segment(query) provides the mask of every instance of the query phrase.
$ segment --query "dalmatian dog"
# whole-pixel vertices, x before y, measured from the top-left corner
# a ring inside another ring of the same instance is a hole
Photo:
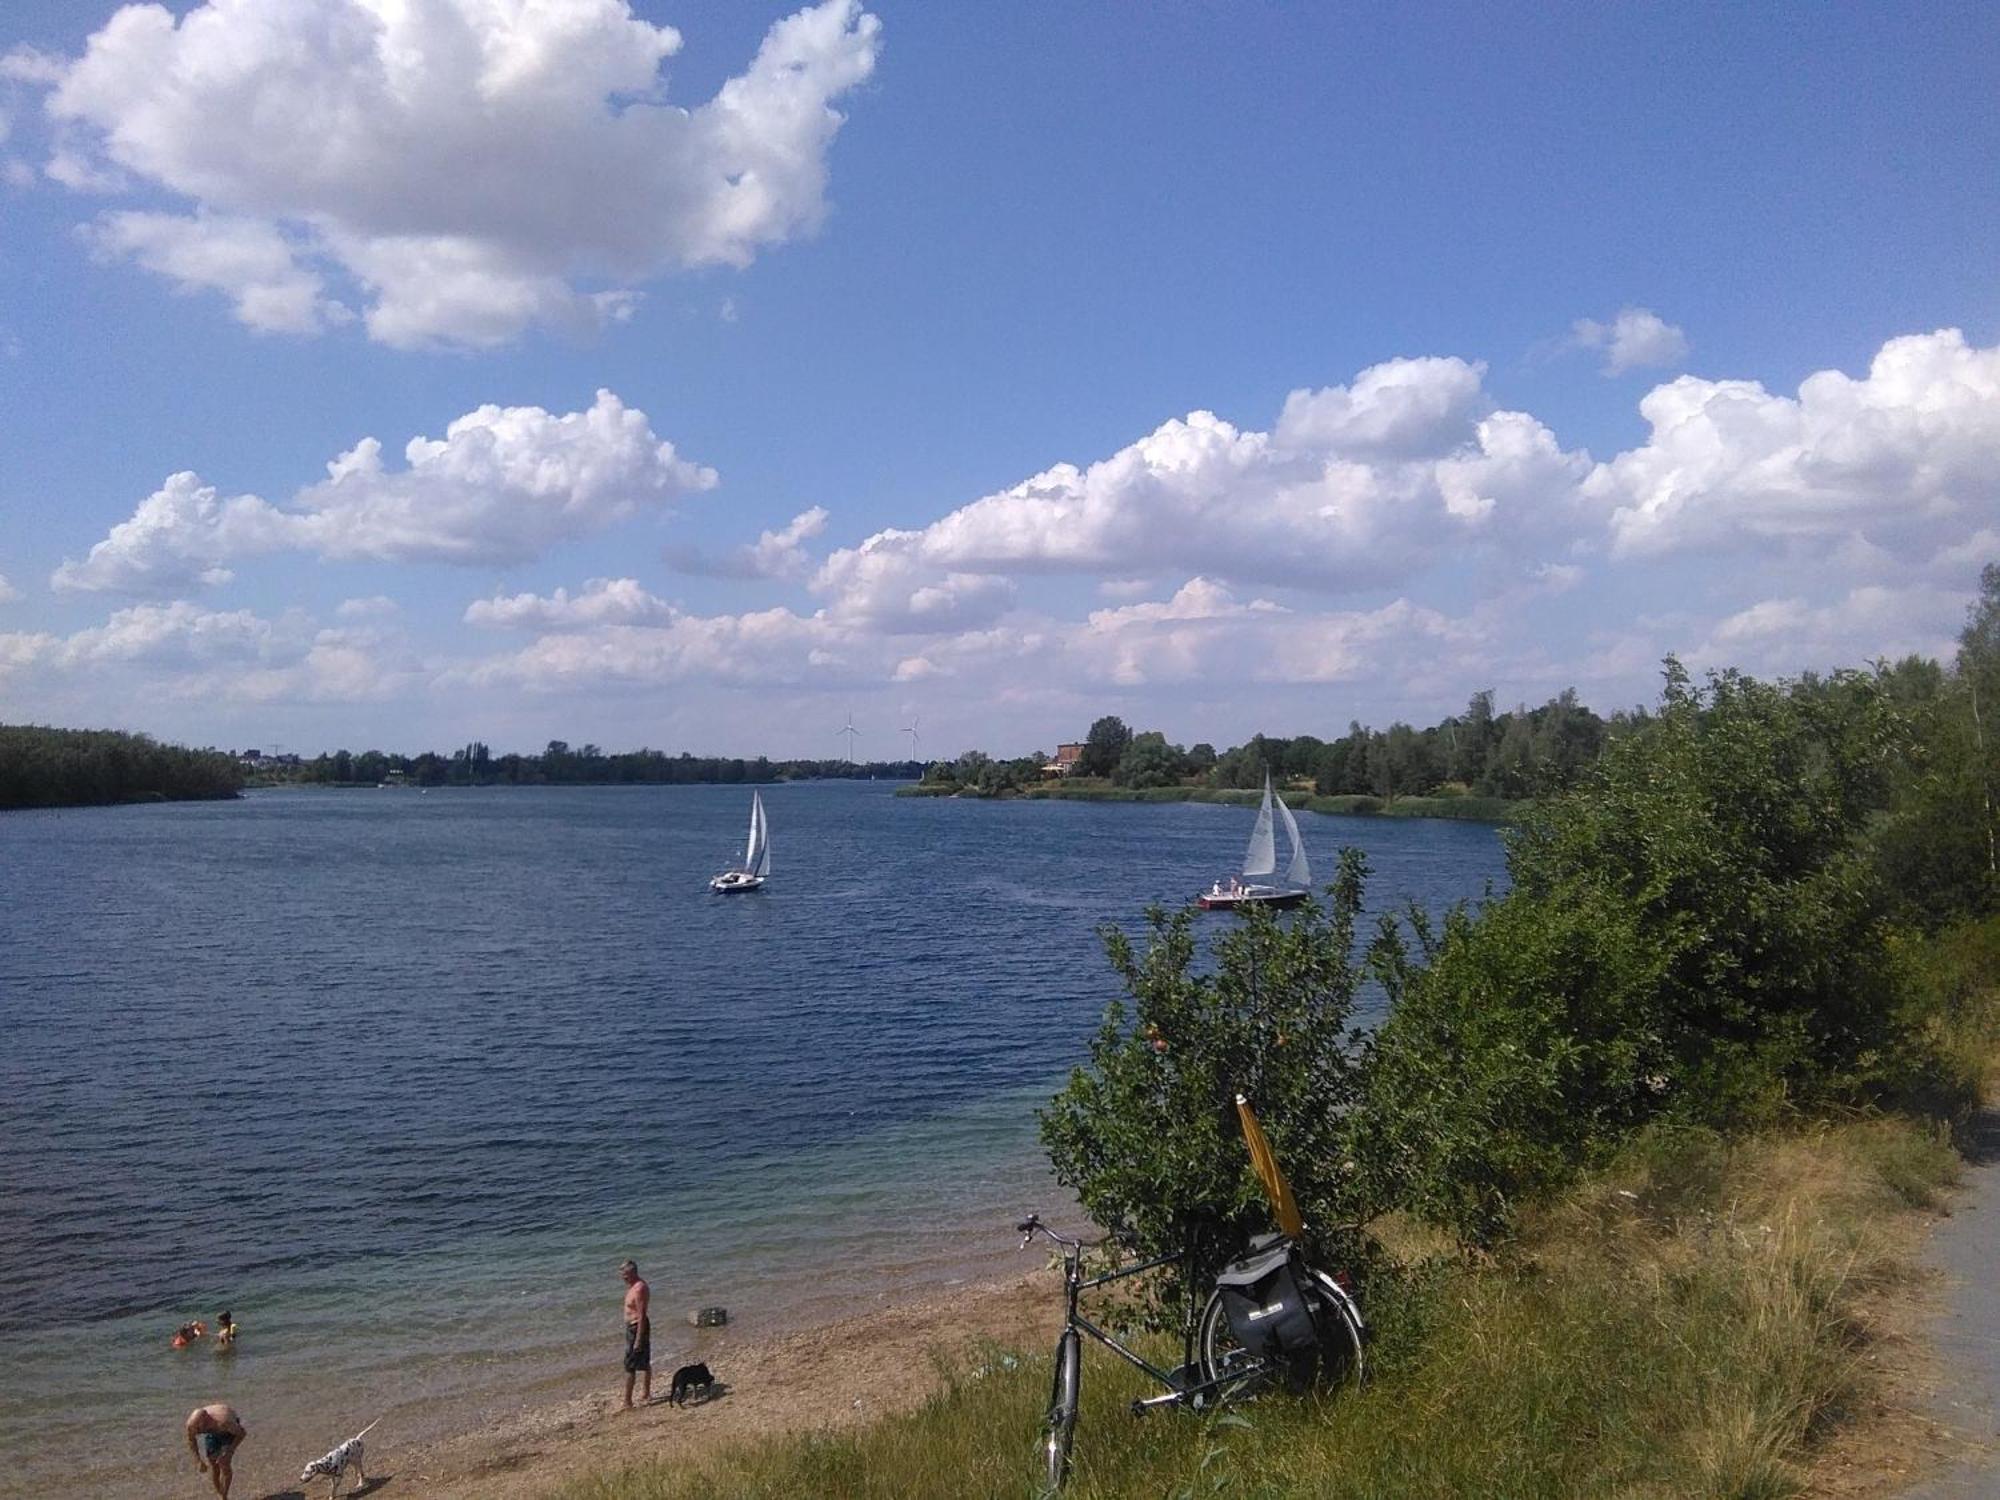
[[[362,1486],[368,1483],[363,1465],[364,1457],[363,1437],[379,1423],[379,1418],[351,1438],[340,1444],[323,1456],[306,1464],[300,1476],[300,1484],[305,1484],[316,1478],[326,1477],[331,1480],[330,1500],[338,1496],[340,1484],[351,1466]]]

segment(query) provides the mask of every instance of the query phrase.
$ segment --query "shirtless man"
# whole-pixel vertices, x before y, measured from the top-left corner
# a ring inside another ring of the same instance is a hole
[[[632,1409],[635,1377],[642,1373],[644,1379],[642,1399],[650,1403],[652,1372],[650,1351],[649,1286],[639,1275],[636,1261],[628,1259],[621,1264],[620,1272],[627,1288],[623,1301],[625,1327],[624,1384],[624,1409]]]
[[[226,1403],[215,1403],[195,1409],[186,1420],[185,1433],[189,1448],[196,1458],[197,1469],[208,1473],[216,1493],[223,1500],[227,1500],[233,1476],[232,1467],[233,1455],[247,1435],[235,1409]]]

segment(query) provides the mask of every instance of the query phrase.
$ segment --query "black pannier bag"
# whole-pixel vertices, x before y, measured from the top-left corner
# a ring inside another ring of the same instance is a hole
[[[1248,1353],[1283,1368],[1294,1385],[1310,1384],[1317,1363],[1318,1333],[1311,1310],[1293,1272],[1286,1244],[1253,1241],[1251,1252],[1225,1266],[1215,1279],[1233,1335]]]

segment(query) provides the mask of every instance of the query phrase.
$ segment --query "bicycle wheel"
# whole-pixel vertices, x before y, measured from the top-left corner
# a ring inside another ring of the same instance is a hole
[[[1080,1394],[1080,1337],[1073,1328],[1061,1335],[1055,1354],[1050,1402],[1045,1420],[1044,1439],[1044,1458],[1048,1494],[1060,1491],[1068,1479]]]
[[[1364,1337],[1358,1310],[1350,1297],[1328,1273],[1307,1266],[1303,1286],[1312,1306],[1320,1337],[1319,1384],[1335,1388],[1363,1383],[1365,1373]]]
[[[1309,1371],[1310,1380],[1324,1386],[1337,1387],[1361,1382],[1364,1369],[1363,1341],[1358,1316],[1332,1276],[1313,1267],[1300,1267],[1300,1288],[1310,1307],[1320,1342]],[[1213,1397],[1218,1402],[1248,1398],[1268,1388],[1285,1372],[1252,1354],[1242,1346],[1230,1324],[1220,1290],[1212,1292],[1198,1325],[1197,1345],[1204,1382],[1220,1382]]]

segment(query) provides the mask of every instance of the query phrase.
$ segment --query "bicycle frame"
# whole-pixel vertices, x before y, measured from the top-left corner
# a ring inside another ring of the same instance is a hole
[[[1085,1317],[1078,1306],[1082,1293],[1187,1259],[1187,1251],[1162,1256],[1085,1279],[1082,1275],[1081,1258],[1087,1242],[1059,1235],[1032,1218],[1024,1227],[1024,1250],[1037,1231],[1064,1248],[1066,1303],[1065,1332],[1074,1331],[1087,1335],[1162,1386],[1166,1394],[1136,1399],[1131,1405],[1135,1416],[1155,1407],[1180,1405],[1199,1410],[1206,1395],[1258,1377],[1262,1365],[1197,1384],[1183,1385],[1175,1374],[1161,1369]],[[1191,1371],[1196,1367],[1193,1308],[1183,1322],[1183,1370]]]

